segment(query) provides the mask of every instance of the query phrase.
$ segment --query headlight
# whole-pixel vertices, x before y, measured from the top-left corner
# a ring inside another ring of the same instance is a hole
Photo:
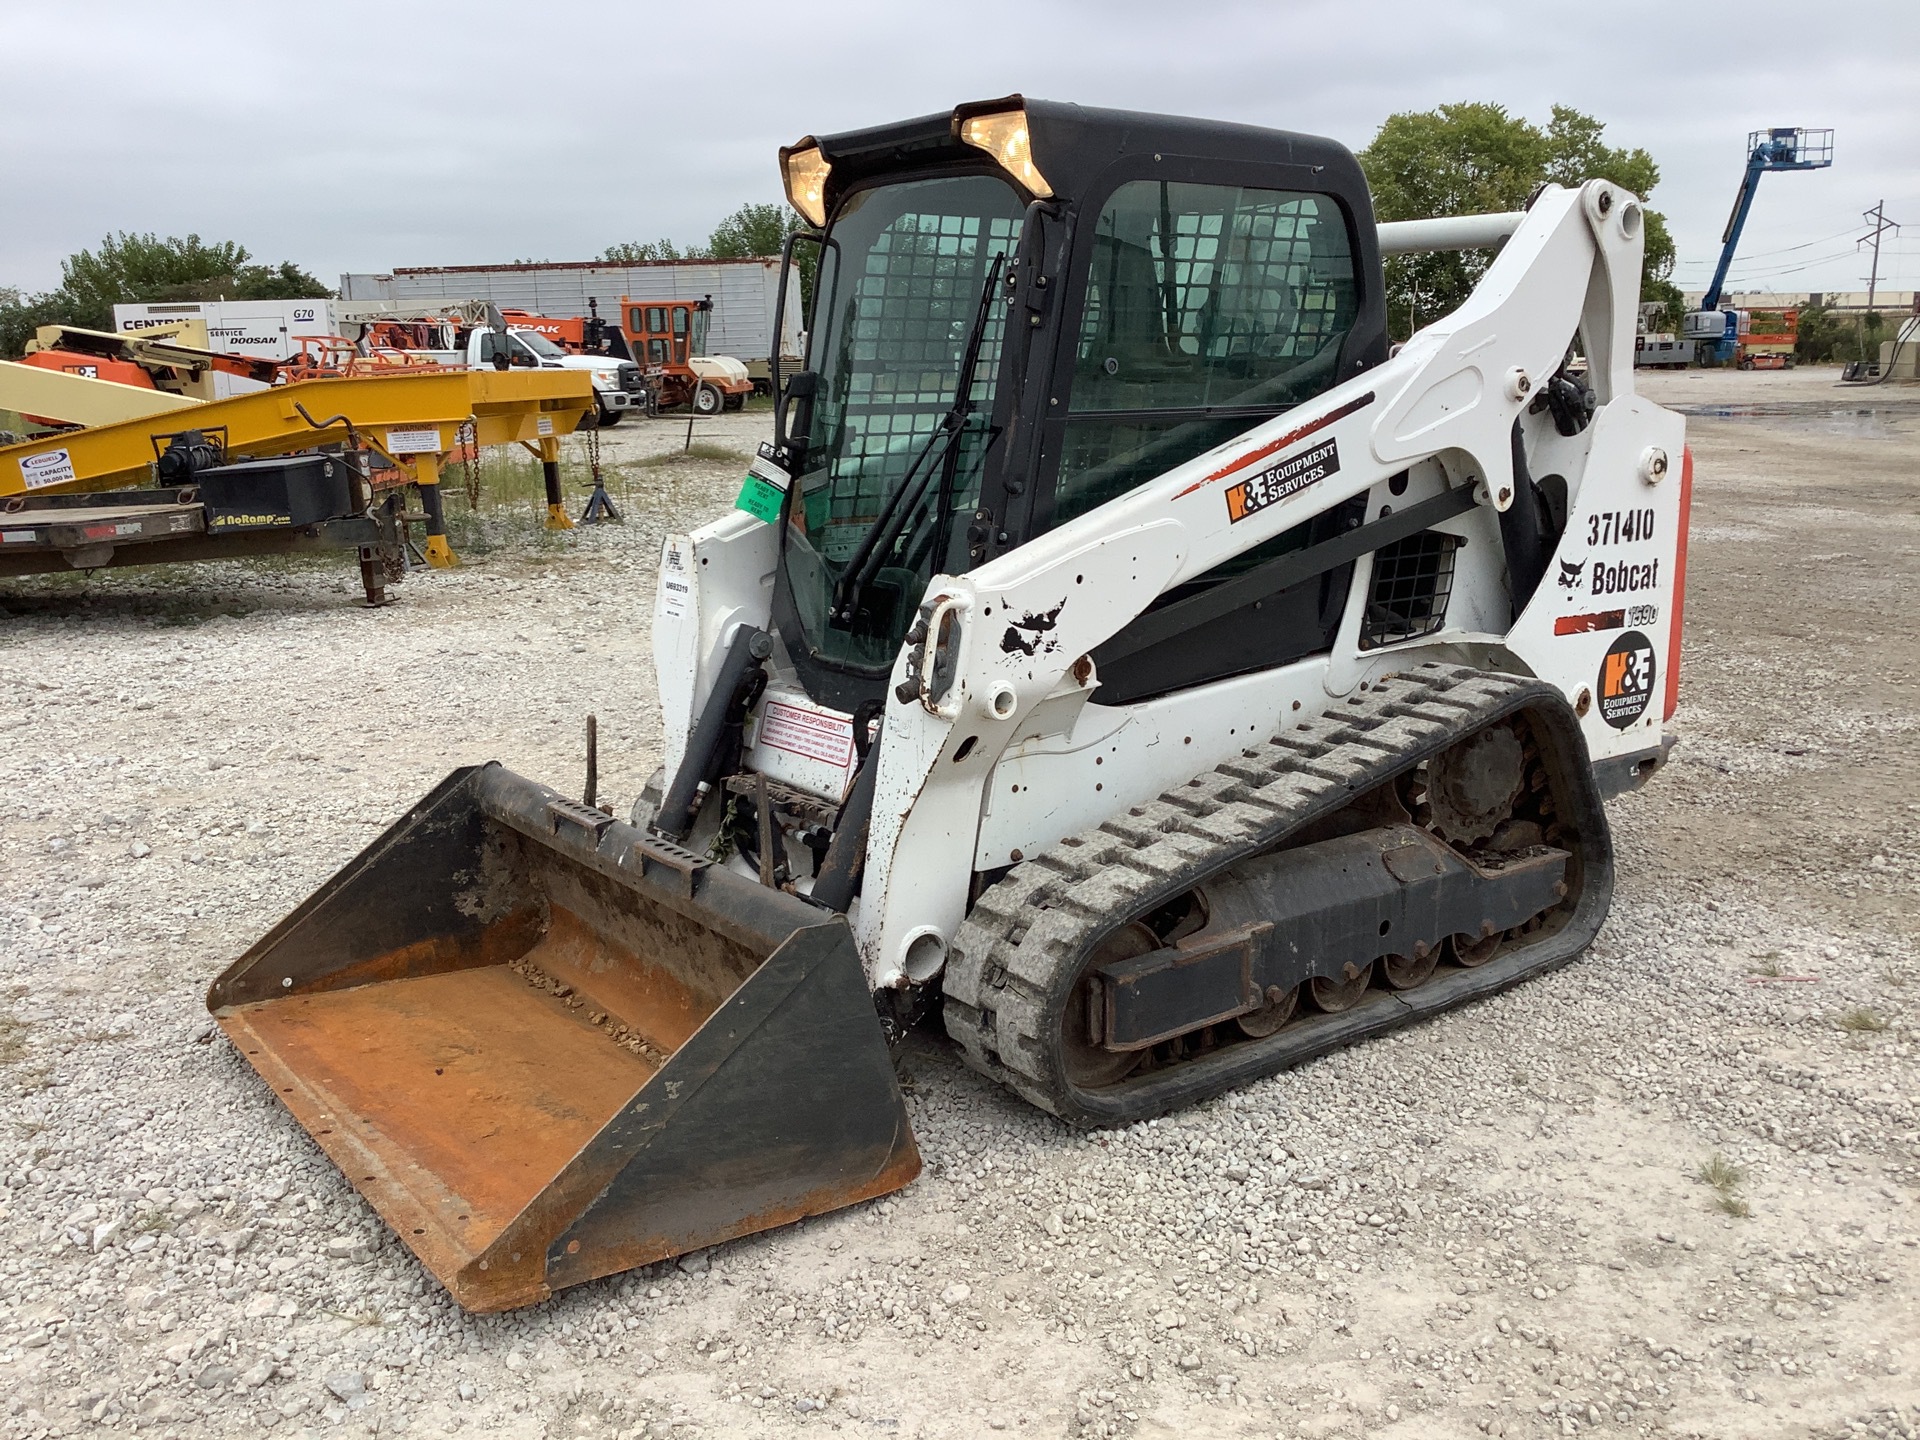
[[[815,228],[824,228],[828,217],[824,192],[831,166],[810,136],[792,147],[783,147],[779,153],[784,185],[789,203]]]
[[[985,151],[1035,199],[1046,199],[1055,193],[1033,161],[1028,123],[1023,106],[991,113],[970,115],[959,120],[958,134],[963,142]]]

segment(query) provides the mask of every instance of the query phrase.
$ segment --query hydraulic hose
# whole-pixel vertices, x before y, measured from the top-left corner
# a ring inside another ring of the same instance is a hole
[[[734,632],[714,683],[696,720],[676,774],[664,798],[653,829],[671,838],[682,841],[691,828],[698,806],[701,787],[715,781],[731,713],[745,691],[763,676],[763,662],[771,654],[772,642],[769,633],[743,623]]]
[[[1520,421],[1516,419],[1511,430],[1512,498],[1508,508],[1499,514],[1501,538],[1509,576],[1513,619],[1518,620],[1546,572],[1548,557],[1539,495],[1529,471]]]
[[[835,828],[810,894],[812,901],[840,913],[847,911],[863,877],[879,760],[877,743],[867,749]],[[855,715],[856,735],[865,731],[862,716]]]

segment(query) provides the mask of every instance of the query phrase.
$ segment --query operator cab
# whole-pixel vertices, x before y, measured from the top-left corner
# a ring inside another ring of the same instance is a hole
[[[788,255],[812,245],[818,254],[806,367],[783,387],[774,458],[788,473],[773,618],[801,682],[816,702],[849,711],[880,694],[931,577],[966,572],[1385,360],[1387,332],[1371,201],[1356,159],[1336,142],[1286,132],[1013,98],[883,127],[803,140],[781,152],[789,200],[818,230],[791,238]],[[1332,571],[1201,630],[1128,649],[1123,631],[1100,664],[1099,702],[1122,703],[1290,661],[1330,646],[1351,568]],[[1163,606],[1279,554],[1332,536],[1352,517],[1325,514],[1160,599]]]
[[[651,368],[688,367],[691,358],[707,354],[707,343],[713,305],[711,297],[698,301],[637,302],[629,298],[623,302],[623,328],[637,361]]]

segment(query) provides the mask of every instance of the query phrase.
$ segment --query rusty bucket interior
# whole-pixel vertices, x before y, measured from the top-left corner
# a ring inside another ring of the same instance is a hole
[[[499,1310],[545,1298],[552,1290],[885,1194],[911,1181],[920,1164],[885,1044],[846,922],[491,765],[456,772],[215,981],[208,1004],[235,1045],[404,1242],[468,1309]]]

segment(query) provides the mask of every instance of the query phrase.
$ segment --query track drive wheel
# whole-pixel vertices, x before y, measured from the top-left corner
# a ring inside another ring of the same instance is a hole
[[[1147,926],[1137,922],[1125,925],[1108,937],[1088,960],[1061,1015],[1061,1044],[1063,1067],[1070,1082],[1084,1089],[1097,1089],[1116,1084],[1134,1070],[1142,1057],[1139,1051],[1114,1051],[1103,1048],[1097,1040],[1099,1021],[1096,1011],[1100,991],[1092,973],[1103,964],[1147,955],[1158,947],[1158,940]]]

